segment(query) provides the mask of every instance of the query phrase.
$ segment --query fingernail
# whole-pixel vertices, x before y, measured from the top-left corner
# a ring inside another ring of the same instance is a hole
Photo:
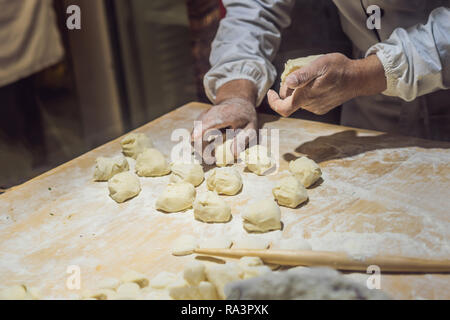
[[[286,84],[289,86],[298,86],[299,84],[299,82],[297,76],[293,74],[289,75],[286,79]]]

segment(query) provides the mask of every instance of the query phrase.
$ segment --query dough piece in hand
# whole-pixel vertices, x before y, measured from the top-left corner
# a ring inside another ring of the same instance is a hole
[[[142,133],[133,133],[124,137],[121,142],[123,153],[126,156],[136,159],[138,155],[148,148],[152,148],[153,144],[149,137]]]
[[[22,285],[14,285],[9,287],[5,288],[0,291],[0,300],[23,300],[27,299],[27,294],[26,287]]]
[[[176,274],[164,271],[158,274],[152,279],[151,279],[149,284],[151,288],[160,289],[164,289],[168,287],[171,284],[175,282],[177,278]]]
[[[234,154],[231,149],[233,141],[233,139],[228,139],[225,143],[218,145],[215,147],[215,151],[216,165],[219,167],[223,167],[234,164],[235,160]]]
[[[132,172],[127,171],[117,174],[108,181],[108,186],[111,198],[115,200],[116,202],[121,203],[136,196],[140,193],[141,189],[139,178]]]
[[[269,155],[267,148],[260,145],[256,145],[242,152],[240,155],[241,160],[245,163],[248,169],[252,172],[258,175],[263,175],[269,171],[275,164],[273,160]]]
[[[271,248],[273,249],[288,250],[292,250],[307,251],[312,250],[311,244],[306,240],[305,239],[300,237],[300,238],[281,239],[281,240],[274,243]]]
[[[235,264],[231,263],[228,263],[223,265],[213,265],[209,266],[206,270],[206,276],[208,281],[213,284],[217,291],[217,293],[220,299],[225,299],[226,297],[224,291],[225,286],[229,283],[235,281],[241,280],[242,272],[239,267]]]
[[[120,285],[117,289],[115,299],[120,300],[139,300],[141,297],[140,287],[136,283],[130,282]]]
[[[306,157],[302,157],[294,161],[291,161],[289,165],[289,170],[304,186],[306,189],[312,185],[321,177],[322,173],[320,168],[318,164],[312,160]]]
[[[242,237],[234,241],[233,245],[233,249],[266,249],[270,246],[270,241],[262,238],[246,236],[247,237]]]
[[[312,55],[310,56],[293,59],[288,60],[285,64],[285,68],[283,74],[282,72],[281,79],[283,84],[285,80],[288,75],[293,72],[307,65],[318,58],[322,56],[322,54],[320,55]]]
[[[123,274],[122,278],[121,276],[121,281],[125,283],[130,282],[138,284],[140,288],[143,288],[148,286],[149,284],[149,280],[147,276],[138,272],[131,270]]]
[[[231,208],[226,202],[226,201],[219,197],[215,192],[208,191],[197,196],[193,206],[194,210],[194,215],[196,219],[204,222],[215,223],[228,222],[231,218]]]
[[[203,169],[201,165],[197,163],[188,163],[176,162],[171,165],[172,174],[170,178],[171,182],[177,182],[184,181],[190,183],[195,187],[199,186],[203,182],[204,178],[204,173]]]
[[[308,197],[307,191],[301,182],[297,178],[290,176],[282,180],[279,185],[275,187],[272,191],[275,198],[279,205],[294,208],[307,201]]]
[[[158,177],[166,175],[170,173],[170,167],[162,153],[156,149],[150,148],[151,149],[146,149],[141,153],[137,156],[136,165],[136,172],[139,176],[144,177]]]
[[[197,247],[198,245],[197,240],[198,239],[194,237],[189,235],[184,235],[180,237],[174,242],[174,244],[172,250],[172,254],[176,256],[181,256],[188,255],[192,254]]]
[[[232,246],[233,242],[229,239],[224,236],[216,236],[214,237],[202,240],[199,244],[199,248],[206,249],[228,249]]]
[[[129,165],[126,159],[122,156],[123,157],[110,158],[100,157],[96,159],[96,164],[94,173],[94,177],[95,181],[107,181],[115,175],[121,172],[129,171]]]
[[[281,213],[280,209],[274,200],[268,199],[257,201],[247,207],[246,211],[242,214],[244,227],[247,231],[252,232],[266,232],[274,230],[281,230]]]
[[[174,286],[170,288],[169,293],[172,298],[176,300],[216,300],[217,298],[216,289],[213,284],[203,281],[196,285],[192,286],[185,284],[178,286]]]
[[[178,212],[191,208],[194,201],[196,195],[196,191],[193,185],[187,182],[182,181],[177,183],[170,183],[159,197],[156,202],[156,209],[169,213]]]
[[[183,275],[184,280],[190,285],[195,285],[193,286],[200,284],[200,282],[205,281],[206,281],[205,266],[203,263],[196,261],[192,261],[188,263],[187,263],[184,270]]]
[[[238,194],[243,186],[241,174],[233,167],[225,167],[223,168],[217,168],[213,170],[207,179],[207,186],[210,191],[215,191],[219,194],[232,196]]]

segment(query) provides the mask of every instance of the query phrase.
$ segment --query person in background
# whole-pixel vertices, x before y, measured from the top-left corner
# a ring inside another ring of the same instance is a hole
[[[290,24],[290,14],[294,0],[247,1],[223,0],[227,13],[221,23],[212,46],[210,60],[212,67],[204,78],[205,91],[214,106],[201,116],[202,128],[193,128],[193,140],[198,139],[210,128],[220,129],[225,128],[244,129],[238,134],[246,136],[249,129],[257,129],[256,109],[267,95],[271,108],[283,116],[289,116],[301,107],[320,116],[343,103],[341,121],[342,125],[439,140],[450,140],[450,16],[449,1],[429,0],[370,1],[382,9],[381,29],[368,29],[366,22],[368,18],[366,1],[333,0],[339,12],[343,30],[353,43],[353,57],[349,58],[339,53],[326,54],[305,67],[291,74],[286,80],[279,93],[269,89],[276,79],[276,71],[271,62],[276,54],[281,40],[281,30]],[[235,139],[233,151],[239,153],[245,146],[235,144],[246,139]]]

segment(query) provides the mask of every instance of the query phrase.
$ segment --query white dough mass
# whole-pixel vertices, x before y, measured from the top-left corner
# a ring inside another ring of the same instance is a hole
[[[297,178],[290,176],[291,177],[284,178],[272,191],[275,198],[279,205],[292,208],[295,208],[301,204],[308,200],[308,196],[307,191],[301,182]]]
[[[151,149],[146,149],[141,153],[137,156],[136,163],[136,172],[139,176],[144,177],[157,177],[166,175],[170,173],[170,167],[162,153],[156,149],[150,148]]]
[[[96,159],[96,164],[94,174],[94,181],[107,181],[115,175],[121,172],[128,171],[129,169],[129,165],[125,157],[121,156],[122,157],[108,158],[104,157],[100,157]]]
[[[216,193],[211,191],[208,191],[197,196],[193,206],[194,210],[194,215],[196,219],[204,222],[215,223],[226,222],[230,221],[231,217],[231,208],[226,201],[219,197]]]
[[[197,163],[190,163],[176,162],[171,165],[172,174],[170,178],[171,182],[178,182],[183,181],[191,183],[195,187],[199,186],[203,182],[204,178],[204,173],[203,169],[201,165]]]
[[[136,159],[138,155],[144,151],[145,149],[152,148],[153,144],[150,138],[146,135],[142,133],[133,133],[126,136],[121,140],[122,150],[124,155],[132,158]]]
[[[241,176],[239,172],[233,167],[224,167],[222,168],[217,168],[213,170],[207,179],[207,186],[210,191],[215,191],[219,194],[232,196],[237,194],[241,190],[243,185]]]
[[[270,156],[267,148],[261,145],[256,145],[251,147],[240,154],[240,158],[246,165],[249,170],[254,173],[258,175],[263,175],[269,171],[275,164],[274,160]]]
[[[321,177],[322,173],[320,168],[318,164],[312,160],[306,157],[302,157],[294,161],[291,161],[289,165],[289,171],[303,184],[305,188],[307,188],[314,184]]]
[[[247,231],[254,232],[266,232],[274,230],[281,230],[281,213],[280,209],[277,204],[273,200],[269,199],[259,201],[255,202],[247,207],[245,212],[242,215],[244,227]]]
[[[170,183],[162,193],[156,202],[156,209],[169,213],[179,212],[191,208],[194,201],[196,195],[196,191],[193,185],[187,182],[182,181],[177,183]]]
[[[215,153],[216,165],[219,167],[225,167],[225,166],[233,164],[235,162],[235,158],[233,153],[231,149],[233,143],[233,139],[229,139],[224,143],[216,146],[215,149]]]
[[[115,200],[116,202],[121,203],[136,196],[140,193],[141,189],[139,179],[133,172],[127,171],[114,175],[108,182],[108,186],[111,198]]]

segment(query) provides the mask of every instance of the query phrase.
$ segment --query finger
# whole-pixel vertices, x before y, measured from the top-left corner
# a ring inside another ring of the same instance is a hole
[[[278,95],[275,91],[271,90],[269,90],[267,94],[270,107],[276,112],[283,116],[283,117],[287,117],[293,113],[296,110],[292,103],[294,94],[292,95],[283,100]]]
[[[252,122],[248,124],[247,125],[244,129],[240,130],[234,139],[231,148],[231,150],[236,158],[239,157],[240,153],[244,151],[249,143],[257,138],[257,124]]]
[[[283,83],[280,89],[280,97],[283,99],[287,98],[288,96],[292,95],[292,94],[294,90],[290,88],[284,83]]]

